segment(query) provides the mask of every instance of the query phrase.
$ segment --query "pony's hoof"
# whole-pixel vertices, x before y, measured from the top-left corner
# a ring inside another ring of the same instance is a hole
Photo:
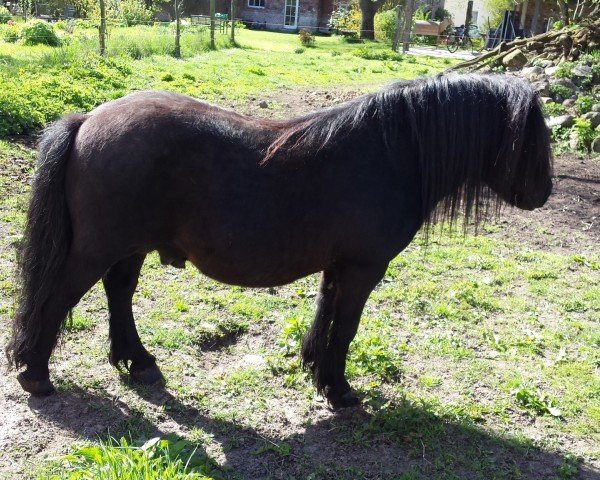
[[[334,395],[333,392],[326,392],[326,397],[330,406],[333,410],[337,410],[343,408],[353,407],[360,404],[360,399],[350,390],[349,390],[340,395]]]
[[[130,369],[130,374],[133,381],[137,383],[146,385],[153,384],[158,382],[162,382],[164,378],[159,368],[155,365],[143,368],[136,368],[135,364],[133,364]]]
[[[47,396],[55,392],[55,390],[52,384],[48,378],[41,380],[32,380],[25,377],[24,373],[20,373],[17,378],[17,379],[23,390],[36,396]]]

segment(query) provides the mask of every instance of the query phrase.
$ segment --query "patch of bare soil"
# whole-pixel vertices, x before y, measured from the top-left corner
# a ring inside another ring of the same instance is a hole
[[[386,440],[385,432],[366,443],[353,436],[362,423],[373,421],[373,415],[361,408],[349,409],[333,414],[321,400],[307,401],[299,392],[290,389],[271,405],[264,417],[253,419],[253,428],[230,419],[220,420],[211,416],[193,399],[158,388],[135,388],[119,381],[116,373],[103,358],[76,357],[65,349],[57,353],[53,366],[53,376],[62,378],[63,384],[58,393],[46,398],[31,397],[22,391],[16,381],[14,372],[9,372],[4,355],[0,358],[0,478],[13,479],[26,478],[48,458],[63,453],[73,441],[91,439],[109,433],[118,435],[130,428],[147,436],[171,434],[188,435],[201,428],[211,439],[205,445],[207,455],[234,471],[237,478],[305,478],[314,473],[314,478],[358,478],[357,472],[363,472],[360,478],[389,479],[418,465],[425,473],[437,460],[420,441],[418,432],[408,432],[405,447]],[[555,187],[547,206],[533,213],[511,212],[502,235],[508,230],[515,238],[541,246],[577,252],[600,244],[600,162],[571,155],[557,157]],[[454,449],[457,444],[476,451],[482,445],[493,451],[499,466],[514,465],[524,478],[553,479],[557,468],[565,461],[561,455],[543,451],[521,452],[503,440],[476,428],[466,433],[464,425],[446,425],[445,442]],[[368,88],[284,90],[272,95],[257,97],[247,105],[235,105],[237,111],[273,117],[288,117],[348,100],[364,92]],[[192,360],[196,369],[214,370],[210,375],[218,375],[219,369],[233,369],[245,353],[259,350],[264,345],[276,345],[279,329],[255,325],[232,346],[196,355]],[[78,340],[106,350],[106,323],[101,323]],[[69,369],[84,370],[91,382],[84,387],[68,382]],[[599,470],[592,464],[580,468],[578,479],[600,479]],[[4,345],[8,338],[9,314],[0,313],[0,344]],[[292,455],[280,455],[272,446],[283,444],[291,446]],[[478,477],[464,465],[465,470],[453,472],[465,479]],[[0,312],[8,312],[12,300],[0,297]],[[178,355],[186,362],[182,353],[161,352],[163,356]],[[12,257],[5,246],[2,258]],[[100,388],[89,388],[100,381]]]

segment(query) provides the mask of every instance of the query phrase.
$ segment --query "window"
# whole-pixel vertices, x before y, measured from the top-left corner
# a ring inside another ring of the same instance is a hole
[[[249,7],[258,8],[264,8],[265,6],[265,0],[248,0],[248,5]]]
[[[297,28],[298,14],[299,0],[286,0],[285,4],[284,21],[284,28]]]

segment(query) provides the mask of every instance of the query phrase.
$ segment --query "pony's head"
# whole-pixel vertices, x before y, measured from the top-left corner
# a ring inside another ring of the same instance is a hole
[[[510,106],[510,93],[507,98],[508,118],[506,126],[506,134],[497,157],[489,166],[484,173],[484,180],[495,193],[504,201],[513,206],[526,210],[532,210],[543,206],[547,200],[552,190],[552,160],[549,133],[535,92],[529,92],[528,97],[522,98],[520,102]],[[526,92],[532,88],[520,82],[513,83],[514,87],[522,89]]]

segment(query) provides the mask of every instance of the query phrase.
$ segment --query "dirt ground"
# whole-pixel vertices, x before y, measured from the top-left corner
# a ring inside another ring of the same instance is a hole
[[[312,402],[308,411],[300,411],[293,392],[271,406],[272,416],[264,419],[263,429],[250,429],[210,418],[191,401],[184,401],[164,389],[130,388],[117,381],[117,375],[107,362],[95,365],[89,375],[113,377],[114,388],[105,391],[100,395],[72,385],[47,398],[30,397],[21,390],[3,355],[0,359],[0,451],[9,452],[0,456],[0,478],[12,479],[27,478],[44,459],[64,453],[66,448],[77,440],[94,439],[107,432],[118,431],[129,421],[137,422],[135,428],[151,435],[170,433],[189,433],[191,426],[209,433],[213,441],[207,452],[213,459],[232,468],[240,478],[292,478],[305,472],[310,465],[324,465],[324,478],[352,478],[352,466],[374,474],[369,478],[394,478],[398,463],[406,467],[430,461],[425,450],[421,457],[384,441],[364,447],[357,443],[331,442],[331,434],[343,428],[348,422],[367,421],[370,415],[359,407],[334,413],[319,399]],[[545,207],[533,212],[512,211],[504,218],[512,235],[550,250],[575,252],[597,248],[600,243],[600,160],[572,155],[562,155],[555,159],[555,184],[553,193]],[[356,96],[362,89],[291,90],[253,99],[247,105],[231,105],[244,112],[270,116],[283,117],[334,104]],[[249,332],[238,339],[233,348],[203,352],[198,368],[213,369],[254,360],[238,353],[276,342],[279,332],[272,326],[252,326]],[[550,453],[533,453],[515,459],[498,452],[500,462],[517,462],[523,471],[532,473],[530,478],[551,478],[562,458]],[[274,453],[255,455],[257,443],[279,444],[283,441],[300,449],[305,455],[280,456]],[[600,479],[600,464],[595,461],[580,468],[579,479]],[[2,314],[0,344],[7,339],[8,318]],[[343,472],[333,469],[327,474],[331,459],[350,468]],[[62,354],[52,369],[58,374],[67,367]],[[105,324],[91,333],[105,343]],[[145,413],[142,426],[137,411],[142,403]],[[3,251],[2,262],[7,264],[12,252]],[[457,430],[448,434],[460,442],[461,432]],[[468,472],[461,478],[472,478]]]

